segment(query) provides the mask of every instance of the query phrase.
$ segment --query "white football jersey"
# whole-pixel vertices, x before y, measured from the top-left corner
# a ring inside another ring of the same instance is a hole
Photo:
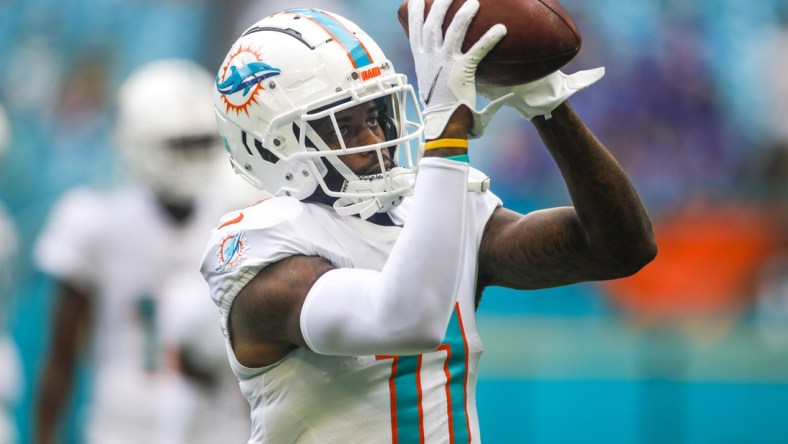
[[[501,200],[489,192],[469,192],[466,243],[477,248],[468,248],[464,263],[463,280],[443,344],[431,352],[412,356],[366,356],[352,357],[319,355],[305,348],[298,348],[276,364],[263,368],[246,368],[236,361],[228,340],[228,358],[252,410],[252,435],[248,443],[450,443],[480,443],[475,397],[478,361],[483,348],[475,324],[475,295],[478,248],[486,222]],[[212,235],[204,257],[202,272],[211,288],[211,295],[221,311],[225,333],[227,314],[236,295],[261,269],[284,258],[295,255],[322,256],[338,267],[381,270],[398,238],[410,206],[409,198],[390,213],[395,226],[382,226],[354,217],[341,217],[329,206],[301,202],[288,197],[277,197],[225,216]],[[484,175],[471,168],[471,180],[480,180]]]
[[[93,329],[88,333],[93,343],[90,351],[92,383],[87,409],[88,442],[137,443],[155,442],[159,422],[171,413],[162,408],[162,396],[167,395],[163,351],[160,334],[162,328],[158,319],[163,288],[169,276],[184,270],[197,270],[208,233],[223,210],[200,204],[186,224],[176,225],[164,212],[151,192],[143,188],[127,187],[109,191],[98,191],[81,188],[68,192],[56,205],[35,246],[35,259],[41,270],[59,279],[76,285],[93,298]]]

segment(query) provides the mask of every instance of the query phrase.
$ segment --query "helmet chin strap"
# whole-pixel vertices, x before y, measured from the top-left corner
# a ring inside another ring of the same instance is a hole
[[[332,206],[338,214],[344,216],[357,214],[363,219],[367,219],[376,213],[391,211],[401,203],[404,195],[370,196],[363,196],[364,193],[375,193],[390,189],[405,188],[411,179],[409,171],[401,167],[394,167],[385,174],[380,174],[372,176],[363,176],[356,180],[347,180],[343,183],[342,192],[355,193],[356,197],[348,196],[337,199]]]
[[[358,214],[361,219],[365,220],[381,210],[380,206],[376,199],[368,199],[357,203],[353,203],[345,205],[343,201],[350,200],[346,198],[341,198],[334,202],[333,206],[338,215],[343,216],[350,216]]]

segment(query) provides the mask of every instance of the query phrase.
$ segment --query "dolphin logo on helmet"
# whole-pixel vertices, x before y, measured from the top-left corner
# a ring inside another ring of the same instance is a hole
[[[222,94],[229,95],[243,90],[243,95],[246,96],[251,88],[266,79],[281,74],[281,70],[273,67],[263,62],[251,62],[242,67],[230,66],[230,75],[222,82],[218,75],[216,81],[217,88]]]

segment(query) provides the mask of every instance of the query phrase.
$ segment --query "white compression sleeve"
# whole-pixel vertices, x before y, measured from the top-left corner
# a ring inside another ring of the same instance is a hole
[[[405,225],[382,271],[344,268],[331,270],[318,279],[308,294],[302,309],[300,323],[303,336],[310,349],[321,354],[357,356],[375,354],[415,354],[432,350],[441,343],[449,322],[459,283],[464,245],[465,208],[468,190],[468,164],[438,158],[426,158],[421,160],[414,190],[413,203]]]

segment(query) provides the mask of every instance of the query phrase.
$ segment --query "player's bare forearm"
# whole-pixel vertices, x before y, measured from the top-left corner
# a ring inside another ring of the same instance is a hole
[[[569,104],[565,103],[554,110],[552,119],[536,118],[533,121],[544,143],[556,162],[564,178],[583,232],[596,259],[610,265],[612,274],[631,274],[653,259],[656,249],[651,223],[636,191],[621,166],[586,126]]]
[[[494,212],[485,230],[479,254],[479,288],[489,285],[498,285],[522,289],[543,288],[585,281],[611,279],[630,275],[652,260],[657,250],[649,218],[634,188],[618,163],[566,103],[553,110],[553,118],[547,120],[538,116],[533,121],[545,144],[555,160],[566,182],[574,207],[553,208],[523,215],[501,208]]]
[[[48,444],[56,441],[55,433],[63,411],[70,396],[80,347],[86,332],[82,330],[92,322],[92,307],[88,296],[67,283],[60,284],[54,329],[50,350],[41,379],[41,383],[37,409],[36,428],[36,442],[40,444]]]

